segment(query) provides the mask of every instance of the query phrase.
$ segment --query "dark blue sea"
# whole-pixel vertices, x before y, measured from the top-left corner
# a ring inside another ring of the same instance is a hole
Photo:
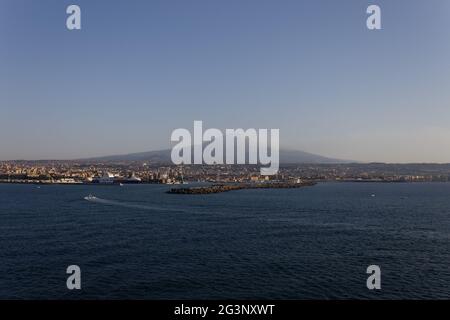
[[[322,183],[315,186],[297,189],[243,190],[211,195],[176,195],[164,193],[171,187],[164,185],[87,186],[47,186],[0,184],[0,299],[227,299],[350,299],[413,299],[450,298],[450,183],[389,184],[373,183]],[[373,263],[381,267],[381,291],[368,290],[366,286],[366,268]],[[82,290],[66,289],[66,267],[73,264],[81,267]],[[97,196],[98,200],[88,201],[83,198],[90,194]]]

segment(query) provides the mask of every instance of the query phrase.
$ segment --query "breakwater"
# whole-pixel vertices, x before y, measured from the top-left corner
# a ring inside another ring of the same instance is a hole
[[[315,182],[311,182],[291,183],[281,182],[279,183],[253,183],[231,184],[218,184],[207,186],[196,187],[180,188],[173,188],[166,192],[172,194],[208,194],[226,192],[237,190],[246,189],[265,189],[298,188],[307,186],[311,186],[316,184]]]

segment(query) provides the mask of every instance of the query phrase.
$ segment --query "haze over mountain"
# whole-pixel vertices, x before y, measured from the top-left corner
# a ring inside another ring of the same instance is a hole
[[[83,159],[79,160],[92,161],[110,161],[114,162],[119,161],[145,161],[161,163],[171,163],[171,149],[166,149],[164,150],[160,150],[127,154],[106,156]],[[280,149],[280,164],[297,163],[350,163],[351,161],[331,158],[298,150]]]

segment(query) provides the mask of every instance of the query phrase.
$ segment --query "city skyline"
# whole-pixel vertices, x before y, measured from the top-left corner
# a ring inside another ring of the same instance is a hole
[[[450,163],[450,90],[450,33],[447,22],[450,17],[450,2],[443,0],[425,2],[395,1],[347,1],[338,3],[330,1],[173,1],[166,3],[161,1],[107,2],[75,1],[82,9],[82,30],[68,31],[65,24],[68,1],[7,1],[0,2],[0,101],[0,160],[74,159],[166,149],[170,147],[170,134],[176,128],[190,128],[194,120],[203,120],[208,128],[280,128],[280,145],[286,149],[301,150],[328,157],[365,162],[409,163],[426,162]],[[371,4],[380,5],[382,12],[382,30],[371,31],[366,28],[366,7]]]

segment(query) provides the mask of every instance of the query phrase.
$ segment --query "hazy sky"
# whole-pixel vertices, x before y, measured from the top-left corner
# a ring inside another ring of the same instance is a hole
[[[334,157],[364,161],[409,162],[450,162],[450,0],[419,1],[311,0],[193,0],[165,1],[0,0],[0,159],[74,158],[151,150],[168,147],[172,130],[183,127],[192,128],[194,120],[203,120],[205,127],[226,128],[279,128],[282,146]],[[82,31],[66,30],[66,6],[77,3],[82,9]],[[366,27],[366,9],[369,4],[378,4],[382,10],[382,31],[369,31]]]

